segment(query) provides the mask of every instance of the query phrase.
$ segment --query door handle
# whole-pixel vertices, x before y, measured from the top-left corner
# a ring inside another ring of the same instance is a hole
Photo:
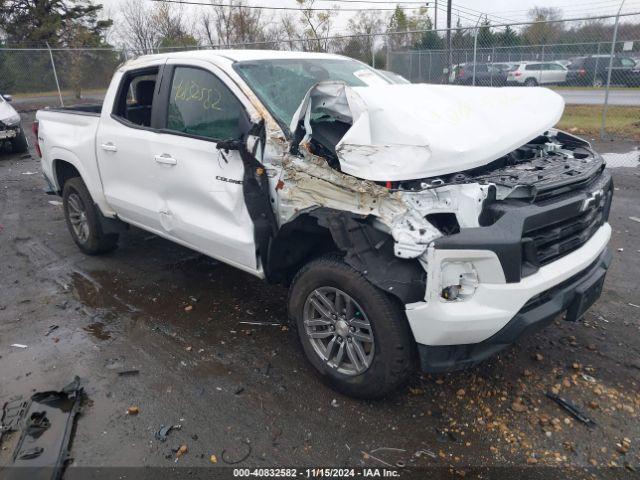
[[[169,165],[176,165],[177,163],[177,159],[176,159],[170,155],[164,154],[160,155],[155,155],[154,158],[157,163]]]
[[[117,148],[113,143],[109,142],[108,143],[102,144],[101,143],[101,148],[105,151],[113,152],[117,152]]]

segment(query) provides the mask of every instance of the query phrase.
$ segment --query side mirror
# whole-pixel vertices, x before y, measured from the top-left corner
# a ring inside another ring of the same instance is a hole
[[[242,146],[242,140],[238,139],[228,139],[226,140],[222,140],[217,142],[216,147],[218,150],[233,151],[231,150],[238,151]]]
[[[2,96],[4,100],[8,102],[12,102],[13,98],[12,96],[7,94],[3,94]]]

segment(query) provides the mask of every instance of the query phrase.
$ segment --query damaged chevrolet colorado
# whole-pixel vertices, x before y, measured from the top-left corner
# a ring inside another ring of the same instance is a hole
[[[134,225],[289,289],[288,310],[307,358],[323,379],[343,393],[362,398],[381,397],[402,385],[418,365],[425,371],[438,372],[473,366],[563,313],[568,321],[578,321],[600,294],[611,255],[606,248],[612,231],[607,221],[613,193],[612,181],[601,157],[584,140],[554,128],[564,109],[562,98],[550,90],[395,84],[360,62],[336,55],[290,52],[218,50],[144,56],[123,65],[117,70],[102,106],[41,110],[36,117],[37,147],[51,192],[62,196],[66,219],[73,241],[88,255],[114,250],[120,231]]]

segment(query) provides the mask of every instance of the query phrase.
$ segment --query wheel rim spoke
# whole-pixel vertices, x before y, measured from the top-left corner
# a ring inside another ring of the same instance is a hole
[[[360,366],[359,360],[354,348],[353,343],[348,343],[346,347],[347,353],[348,356],[351,362],[358,371],[361,367]]]
[[[314,307],[316,311],[324,317],[328,319],[332,319],[332,314],[331,310],[327,309],[324,302],[317,300],[320,298],[325,298],[321,295],[317,295],[311,298],[310,301]]]
[[[351,344],[353,347],[355,353],[358,358],[358,360],[362,365],[367,366],[368,361],[367,360],[367,356],[359,342],[355,341],[352,341]]]
[[[344,356],[345,347],[345,343],[343,342],[339,347],[338,351],[336,354],[334,362],[335,362],[337,368],[341,366]]]
[[[325,294],[318,290],[313,291],[313,298],[319,302],[322,306],[325,311],[328,312],[329,317],[336,312],[335,304],[330,301],[325,295]]]
[[[326,348],[326,351],[325,356],[326,360],[331,360],[334,348],[336,344],[336,339],[335,335],[334,335],[329,342]]]
[[[362,342],[372,342],[373,338],[371,334],[362,332],[363,331],[356,331],[351,334],[353,339]]]
[[[365,320],[357,318],[355,318],[350,321],[350,325],[358,329],[370,329],[370,323]]]
[[[328,330],[324,330],[326,331],[321,331],[307,332],[310,338],[318,339],[322,339],[327,338],[333,336],[333,332],[332,332]]]
[[[67,214],[74,233],[79,241],[83,243],[86,242],[90,234],[85,208],[81,198],[77,193],[72,193],[67,199]]]
[[[327,326],[332,324],[334,322],[330,322],[332,321],[321,318],[318,318],[314,319],[304,320],[305,325],[310,326]]]

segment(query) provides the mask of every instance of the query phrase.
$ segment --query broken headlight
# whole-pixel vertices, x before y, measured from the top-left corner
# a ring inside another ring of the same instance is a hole
[[[442,262],[441,269],[441,283],[442,287],[441,296],[448,301],[463,300],[472,296],[475,292],[479,282],[478,275],[473,263],[460,261]]]

